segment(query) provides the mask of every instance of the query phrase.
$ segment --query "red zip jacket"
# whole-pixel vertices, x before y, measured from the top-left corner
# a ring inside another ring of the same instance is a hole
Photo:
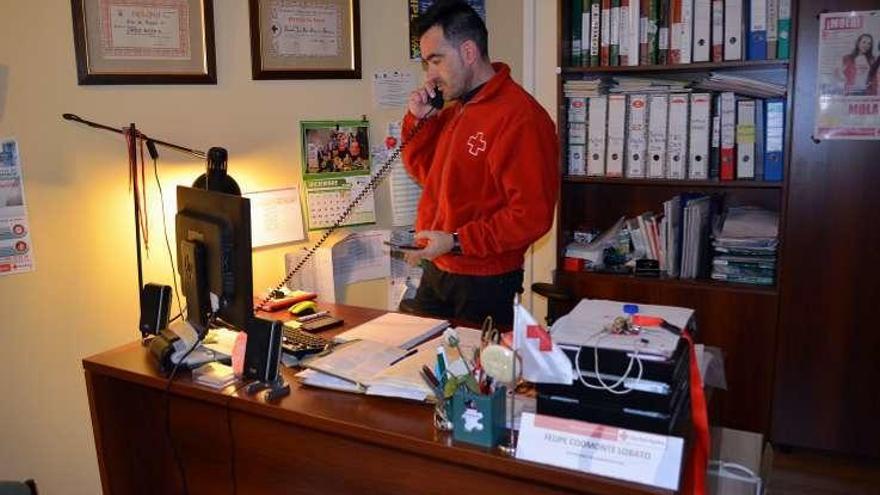
[[[421,131],[410,140],[403,153],[404,164],[411,175],[424,189],[418,206],[416,229],[458,232],[463,255],[445,254],[433,260],[438,268],[447,272],[469,275],[496,275],[522,268],[525,250],[551,228],[559,189],[558,148],[555,126],[546,111],[510,77],[509,66],[494,62],[495,74],[471,100],[463,104],[457,101],[426,121]],[[403,123],[403,136],[407,136],[419,120],[408,111]]]

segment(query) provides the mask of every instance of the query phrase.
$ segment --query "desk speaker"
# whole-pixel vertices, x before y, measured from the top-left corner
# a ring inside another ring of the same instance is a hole
[[[169,319],[169,314],[171,298],[171,286],[147,283],[142,290],[139,328],[143,336],[156,334],[167,327]]]
[[[246,330],[247,336],[243,377],[258,380],[265,383],[273,383],[278,377],[281,354],[282,333],[282,325],[280,321],[254,317],[249,320]]]

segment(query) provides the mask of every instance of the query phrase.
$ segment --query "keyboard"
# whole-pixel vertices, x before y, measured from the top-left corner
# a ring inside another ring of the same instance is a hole
[[[283,330],[283,338],[282,347],[283,351],[295,357],[300,360],[309,355],[323,352],[332,342],[329,340],[307,332],[300,329],[294,329],[284,325]]]

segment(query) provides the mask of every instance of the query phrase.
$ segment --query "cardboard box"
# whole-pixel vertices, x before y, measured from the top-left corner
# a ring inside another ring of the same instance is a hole
[[[762,434],[725,428],[712,428],[710,435],[712,441],[707,479],[709,494],[718,495],[762,495],[772,467],[772,446],[764,443]]]

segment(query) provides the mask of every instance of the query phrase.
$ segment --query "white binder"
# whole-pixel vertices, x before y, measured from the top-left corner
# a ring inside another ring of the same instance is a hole
[[[666,177],[672,179],[683,179],[687,178],[686,162],[688,151],[687,143],[688,133],[688,94],[669,94],[668,125],[667,150],[667,168]]]
[[[626,119],[626,95],[622,94],[613,94],[608,96],[608,119],[607,142],[606,176],[611,177],[623,177],[624,152]]]
[[[583,97],[568,97],[568,122],[570,123],[574,122],[581,123],[586,123],[587,111],[586,105],[587,103],[587,98]]]
[[[605,172],[606,128],[607,100],[607,96],[589,97],[589,115],[587,162],[587,175],[592,176],[604,176]]]
[[[694,0],[694,23],[693,30],[694,34],[693,45],[693,62],[706,62],[710,61],[710,50],[712,43],[711,37],[712,17],[712,0]]]
[[[647,169],[649,178],[665,178],[665,163],[666,153],[668,97],[664,94],[649,95],[648,147],[647,152],[648,165]]]
[[[628,107],[626,153],[626,177],[631,178],[641,178],[645,177],[645,158],[647,147],[647,96],[643,94],[634,94],[628,96]]]
[[[587,132],[587,127],[585,122],[570,122],[568,129],[569,159],[568,162],[568,173],[571,175],[586,175],[584,155],[586,146]]]
[[[743,0],[725,0],[724,5],[724,60],[739,60],[743,59]]]
[[[568,165],[568,175],[585,175],[585,145],[581,144],[569,144]]]
[[[711,48],[710,53],[711,61],[716,62],[720,62],[724,60],[723,53],[725,43],[724,38],[724,0],[712,0],[711,5]]]
[[[630,0],[627,23],[628,21],[629,25],[627,32],[628,54],[627,65],[631,66],[635,66],[639,65],[640,47],[640,0]]]
[[[755,126],[756,104],[755,100],[748,99],[744,99],[737,102],[737,113],[736,146],[737,160],[736,173],[737,179],[755,179]]]
[[[681,21],[680,30],[680,63],[684,64],[691,63],[692,59],[694,19],[694,0],[682,0]]]
[[[710,138],[711,108],[711,93],[694,93],[689,96],[691,101],[690,110],[690,142],[688,156],[688,178],[695,180],[706,180],[708,176],[708,166],[710,158],[709,142]]]

